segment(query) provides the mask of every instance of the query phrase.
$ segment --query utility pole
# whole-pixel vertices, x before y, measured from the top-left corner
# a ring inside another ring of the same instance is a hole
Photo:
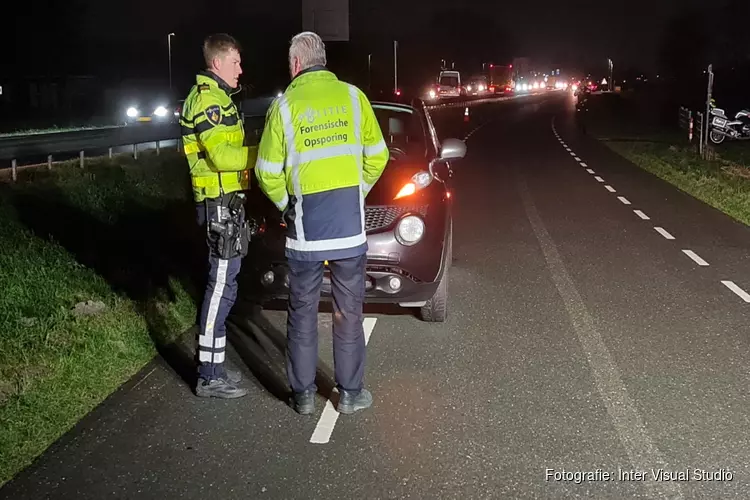
[[[169,83],[170,93],[172,90],[172,65],[171,42],[171,37],[175,36],[175,34],[170,32],[167,36],[168,42],[168,47],[169,69]]]
[[[394,42],[394,94],[396,94],[398,90],[397,69],[397,55],[398,43],[395,39]]]

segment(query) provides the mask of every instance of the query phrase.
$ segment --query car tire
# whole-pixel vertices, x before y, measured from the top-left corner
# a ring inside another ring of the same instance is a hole
[[[448,290],[449,272],[452,260],[452,220],[447,240],[448,248],[448,254],[445,261],[446,267],[435,294],[422,306],[420,311],[422,320],[426,322],[445,322],[447,318],[448,308],[447,309],[448,297]]]

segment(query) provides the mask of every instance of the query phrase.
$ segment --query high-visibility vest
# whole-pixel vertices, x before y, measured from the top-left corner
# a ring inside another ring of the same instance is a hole
[[[248,147],[244,145],[245,139],[243,123],[236,107],[231,98],[232,89],[213,73],[206,72],[197,75],[196,82],[185,100],[180,121],[184,151],[189,165],[195,202],[200,202],[207,198],[216,198],[223,194],[249,189],[249,169],[254,167],[258,147]]]
[[[280,211],[284,211],[287,225],[286,258],[311,261],[333,260],[359,256],[367,251],[363,201],[388,164],[389,152],[370,102],[357,87],[341,81],[332,73],[321,66],[305,70],[292,81],[283,95],[274,101],[268,111],[265,126],[259,147],[256,174],[261,188]]]

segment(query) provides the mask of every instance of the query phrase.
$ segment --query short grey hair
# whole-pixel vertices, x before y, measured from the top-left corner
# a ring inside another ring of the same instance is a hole
[[[300,62],[302,71],[318,64],[324,66],[327,64],[325,45],[320,36],[313,32],[307,31],[298,34],[291,39],[289,51],[289,61],[292,62],[294,57],[298,58]]]

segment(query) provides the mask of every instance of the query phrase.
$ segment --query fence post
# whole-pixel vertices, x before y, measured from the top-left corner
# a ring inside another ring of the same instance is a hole
[[[50,153],[47,158],[47,166],[48,170],[51,170],[52,168],[52,156]]]
[[[80,151],[80,167],[83,168],[84,168],[84,150]]]
[[[701,158],[703,158],[704,146],[704,128],[705,130],[704,123],[704,117],[702,113],[698,111],[697,116],[699,117],[700,125],[700,140],[699,151]]]
[[[160,141],[156,141],[156,154],[159,155],[160,153]]]
[[[137,144],[135,144],[133,145],[133,149],[134,159],[138,160],[137,159],[138,157],[138,149]]]
[[[112,147],[109,147],[108,150],[108,155],[109,159],[112,159],[113,154]]]
[[[12,174],[12,179],[14,182],[17,181],[17,160],[15,159],[13,159],[11,164]]]
[[[694,120],[692,114],[692,110],[690,110],[689,112],[688,110],[689,124],[689,142],[691,142],[692,144],[693,138],[693,134]]]

